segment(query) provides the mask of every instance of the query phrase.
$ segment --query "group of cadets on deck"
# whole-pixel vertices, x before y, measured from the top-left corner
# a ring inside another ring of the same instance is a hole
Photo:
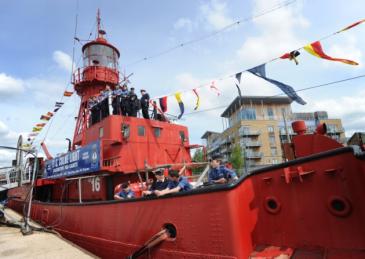
[[[162,169],[157,169],[154,173],[156,179],[148,189],[148,190],[142,192],[142,196],[162,196],[167,194],[188,191],[192,189],[192,185],[188,181],[187,177],[181,175],[185,169],[183,166],[179,172],[174,170],[169,170],[168,175],[168,180],[165,176]],[[230,183],[238,180],[237,174],[232,170],[228,168],[222,164],[222,155],[214,155],[210,160],[210,169],[208,173],[208,183],[213,184],[219,184]],[[115,194],[114,198],[119,200],[124,199],[135,198],[135,193],[131,189],[128,183],[123,183],[121,187],[121,191]]]
[[[137,117],[138,112],[141,108],[142,112],[143,118],[150,119],[149,112],[149,106],[150,98],[148,93],[143,89],[140,90],[141,96],[140,100],[132,87],[129,92],[127,85],[120,86],[118,84],[113,91],[107,84],[105,90],[101,90],[98,96],[94,96],[89,99],[88,104],[88,109],[90,112],[90,124],[92,125],[111,115],[121,115],[126,116]]]

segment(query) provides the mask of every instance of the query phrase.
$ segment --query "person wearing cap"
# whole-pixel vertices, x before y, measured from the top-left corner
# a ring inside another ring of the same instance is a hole
[[[113,115],[120,115],[120,95],[122,94],[122,90],[119,85],[116,85],[116,87],[113,92],[112,95],[112,99]]]
[[[141,94],[141,98],[140,101],[143,117],[143,118],[148,119],[150,119],[148,111],[149,105],[150,95],[143,89],[140,90]]]
[[[134,90],[136,89],[134,88],[130,88],[130,91],[128,95],[128,107],[127,111],[129,116],[136,117],[137,117],[137,113],[139,109],[140,103],[140,102]]]
[[[181,192],[188,191],[192,189],[192,187],[187,178],[188,177],[180,176],[183,171],[185,170],[185,165],[179,172],[175,170],[169,170],[168,177],[169,175],[169,181],[166,189],[159,191],[155,191],[156,196],[162,196],[167,194]]]
[[[128,94],[129,94],[128,90],[127,85],[124,84],[122,87],[122,90],[120,96],[120,106],[121,112],[123,116],[128,116]]]
[[[222,164],[221,165],[222,160],[222,156],[218,154],[215,155],[214,154],[210,160],[210,166],[211,168],[208,173],[208,182],[210,183],[223,184],[229,182],[234,181],[238,179],[237,175],[233,170],[229,169]]]
[[[124,182],[126,183],[122,183],[121,188],[122,190],[118,193],[114,195],[114,199],[119,200],[135,198],[135,193],[132,191],[128,182]]]
[[[167,188],[168,182],[167,178],[165,177],[162,169],[157,169],[159,170],[154,171],[154,176],[155,174],[156,179],[152,184],[149,189],[150,190],[144,191],[143,190],[142,195],[145,196],[151,195],[155,195],[155,191],[159,191],[163,190]]]

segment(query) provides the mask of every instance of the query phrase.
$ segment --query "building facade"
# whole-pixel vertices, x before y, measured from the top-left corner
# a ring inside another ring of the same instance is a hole
[[[258,167],[283,162],[282,143],[287,142],[293,134],[291,126],[292,121],[301,120],[305,121],[309,132],[313,132],[317,124],[326,122],[328,130],[328,135],[340,142],[345,140],[344,130],[340,119],[329,119],[327,112],[323,111],[308,113],[293,113],[291,107],[292,100],[287,97],[274,97],[252,96],[240,98],[238,96],[227,108],[222,114],[224,129],[221,133],[209,131],[205,132],[202,138],[206,143],[208,156],[218,153],[222,154],[227,161],[232,153],[233,146],[239,145],[244,155],[246,168]]]

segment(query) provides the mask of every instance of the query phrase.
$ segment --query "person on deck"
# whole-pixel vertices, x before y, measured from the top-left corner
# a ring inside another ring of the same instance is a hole
[[[166,189],[159,191],[155,191],[154,193],[158,196],[162,196],[167,194],[180,192],[187,191],[191,190],[192,188],[191,184],[188,181],[187,177],[181,176],[180,177],[181,173],[185,170],[185,167],[184,167],[178,172],[174,170],[169,170],[169,181]]]
[[[140,102],[134,90],[136,89],[132,88],[131,88],[129,93],[128,96],[128,115],[133,117],[137,117],[137,113],[139,109],[140,103],[138,102]]]
[[[142,195],[144,196],[155,195],[155,191],[159,191],[163,190],[167,188],[169,182],[167,178],[164,175],[164,173],[162,169],[159,169],[154,172],[156,179],[152,184],[148,190],[144,191],[143,191]]]
[[[128,116],[128,94],[129,94],[128,90],[127,85],[123,85],[122,88],[122,90],[120,96],[120,104],[121,112],[123,116]]]
[[[150,119],[148,111],[149,107],[149,103],[150,97],[148,93],[143,89],[140,90],[141,94],[141,98],[140,100],[141,106],[143,117],[143,118],[148,119]]]
[[[120,115],[120,95],[122,94],[122,90],[118,84],[113,92],[112,97],[112,98],[113,115]]]
[[[214,154],[210,160],[210,164],[211,168],[209,172],[208,173],[208,182],[210,183],[223,184],[229,182],[234,181],[238,179],[237,175],[233,170],[229,169],[222,164],[222,156],[218,154],[215,155]]]
[[[135,197],[135,193],[132,191],[128,182],[121,184],[121,188],[122,190],[118,193],[114,195],[114,199],[118,200],[129,199],[134,198]]]
[[[88,104],[88,108],[90,116],[90,125],[92,125],[99,121],[98,117],[97,104],[98,104],[96,95],[89,98]]]

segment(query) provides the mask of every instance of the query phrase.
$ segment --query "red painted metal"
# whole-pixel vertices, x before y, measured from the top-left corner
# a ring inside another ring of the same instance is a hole
[[[86,104],[88,98],[110,83],[107,74],[113,70],[107,70],[102,77],[94,76],[95,81],[82,73],[75,82],[75,89],[82,98],[74,139],[74,147],[101,140],[101,170],[88,178],[49,180],[37,180],[34,201],[31,213],[33,219],[60,232],[63,236],[102,258],[124,258],[138,249],[152,236],[168,223],[176,228],[176,238],[164,242],[150,252],[150,258],[274,258],[280,256],[299,258],[365,258],[365,208],[363,200],[365,196],[365,161],[355,156],[352,150],[323,135],[315,134],[304,135],[305,125],[301,123],[294,124],[298,135],[293,137],[294,160],[283,164],[256,170],[233,185],[212,186],[166,197],[154,198],[142,198],[120,201],[113,200],[113,193],[120,183],[130,181],[133,189],[139,193],[151,176],[149,168],[169,164],[178,168],[191,162],[190,151],[189,137],[187,127],[165,122],[112,115],[91,126],[87,125]],[[9,206],[21,212],[30,187],[26,185],[8,191]],[[144,127],[144,134],[138,134],[138,127]],[[87,44],[101,44],[101,39],[97,40]],[[109,44],[103,39],[102,44]]]

